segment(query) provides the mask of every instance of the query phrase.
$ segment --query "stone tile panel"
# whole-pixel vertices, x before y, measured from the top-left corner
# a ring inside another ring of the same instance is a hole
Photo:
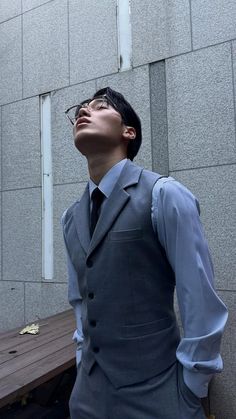
[[[23,15],[23,91],[24,97],[40,94],[62,87],[69,84],[68,53],[68,33],[67,0],[55,0],[55,1],[47,3],[41,7],[31,10]]]
[[[136,66],[160,60],[165,58],[184,53],[191,50],[190,12],[188,0],[131,0],[132,43],[133,51],[133,65]]]
[[[167,114],[166,89],[165,70],[165,61],[159,61],[161,62],[154,63],[150,65],[150,88],[151,110],[151,120],[152,142],[153,166],[153,170],[164,175],[168,175],[169,162],[168,147],[168,137]]]
[[[39,100],[37,96],[29,99],[13,103],[2,107],[2,169],[3,173],[2,178],[2,190],[8,189],[25,188],[41,185],[40,135],[39,108]]]
[[[6,281],[0,281],[0,332],[2,332],[15,328],[15,327],[24,325],[24,282]]]
[[[12,18],[20,14],[21,14],[21,1],[19,0],[10,0],[12,1],[6,0],[1,0],[0,5],[0,23],[7,20]]]
[[[41,281],[42,274],[41,227],[41,188],[28,188],[30,189],[17,190],[2,192],[2,229],[3,251],[2,255],[3,273],[3,279],[11,281]]]
[[[195,0],[191,2],[192,16],[193,47],[195,49],[219,43],[236,38],[236,4],[235,0],[207,0],[209,1],[201,0]]]
[[[167,60],[166,74],[167,78],[167,99],[169,160],[170,170],[192,168],[236,162],[235,125],[232,71],[231,52],[230,42]]]
[[[69,0],[69,13],[70,51],[70,83],[73,84],[83,81],[90,80],[108,74],[118,72],[117,38],[116,21],[116,0],[100,0],[99,2],[95,0],[85,1],[80,1],[78,6],[78,0]]]
[[[27,323],[39,320],[44,318],[64,311],[71,308],[68,303],[67,296],[67,284],[41,283],[26,283],[25,286],[25,314]]]
[[[0,70],[1,68],[0,77],[0,105],[21,99],[22,97],[22,58],[21,25],[21,18],[20,16],[0,24]]]

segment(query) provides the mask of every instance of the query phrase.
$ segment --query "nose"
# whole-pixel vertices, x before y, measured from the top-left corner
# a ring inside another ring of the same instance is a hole
[[[81,107],[78,114],[78,117],[86,116],[90,116],[90,112],[88,107]]]

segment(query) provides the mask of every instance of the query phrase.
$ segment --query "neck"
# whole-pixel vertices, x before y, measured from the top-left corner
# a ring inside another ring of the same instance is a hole
[[[122,155],[109,156],[109,157],[103,155],[99,155],[87,157],[89,174],[94,183],[98,185],[100,181],[107,172],[116,164],[123,159],[127,157],[127,156],[122,154]]]

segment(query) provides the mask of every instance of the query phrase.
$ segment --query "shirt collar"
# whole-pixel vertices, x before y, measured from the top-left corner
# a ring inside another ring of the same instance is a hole
[[[114,187],[114,186],[118,179],[124,166],[127,161],[127,157],[113,166],[103,177],[98,185],[96,185],[90,178],[89,183],[89,190],[90,198],[94,189],[97,187],[101,190],[106,197],[107,198],[109,197]]]

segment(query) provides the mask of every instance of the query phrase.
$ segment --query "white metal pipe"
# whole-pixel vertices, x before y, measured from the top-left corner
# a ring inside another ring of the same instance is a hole
[[[42,178],[42,277],[46,280],[53,280],[53,191],[52,168],[52,152],[51,129],[51,94],[45,94],[40,97],[41,132],[41,156]]]
[[[132,66],[132,45],[131,22],[131,15],[130,0],[117,0],[117,18],[118,40],[119,67],[120,71],[129,70]]]

